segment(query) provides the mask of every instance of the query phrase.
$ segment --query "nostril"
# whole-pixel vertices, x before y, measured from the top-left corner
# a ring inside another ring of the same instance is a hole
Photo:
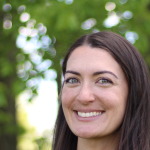
[[[88,83],[84,83],[81,88],[78,94],[77,99],[79,101],[86,104],[87,103],[95,100],[95,99],[91,85]]]
[[[81,95],[77,97],[77,100],[80,102],[85,104],[91,102],[95,101],[95,97],[92,95],[86,96],[88,95],[84,96],[86,95]]]

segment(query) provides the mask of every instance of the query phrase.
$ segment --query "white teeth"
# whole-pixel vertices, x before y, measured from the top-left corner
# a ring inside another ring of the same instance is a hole
[[[85,117],[89,117],[89,113],[85,113]]]
[[[93,117],[101,114],[103,112],[90,112],[86,113],[82,112],[77,112],[77,114],[81,117]]]
[[[82,116],[85,117],[85,113],[81,113]]]
[[[93,113],[92,112],[88,113],[91,115],[88,116],[92,117],[93,115]]]

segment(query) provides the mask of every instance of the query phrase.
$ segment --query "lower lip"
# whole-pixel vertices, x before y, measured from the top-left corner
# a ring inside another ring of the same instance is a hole
[[[101,114],[100,114],[96,116],[90,117],[82,117],[78,115],[76,111],[74,111],[74,113],[76,117],[79,121],[85,121],[86,122],[95,120],[101,117],[104,113],[103,111]]]

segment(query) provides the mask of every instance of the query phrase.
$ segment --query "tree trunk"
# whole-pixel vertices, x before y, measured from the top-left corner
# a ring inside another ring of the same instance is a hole
[[[18,50],[16,47],[15,42],[16,39],[12,39],[14,40],[13,44],[14,43],[13,47],[11,47],[11,50],[7,49],[3,49],[6,51],[6,57],[7,61],[11,66],[12,71],[8,74],[5,76],[1,74],[0,75],[0,83],[1,83],[6,86],[1,88],[5,89],[2,94],[4,94],[7,101],[7,106],[3,107],[0,107],[0,117],[2,116],[1,112],[2,113],[4,114],[3,118],[5,119],[0,120],[0,150],[16,150],[17,144],[17,135],[19,130],[18,129],[16,122],[16,116],[15,99],[17,94],[20,94],[14,92],[15,90],[13,89],[15,81],[17,80],[16,69],[16,57]],[[4,67],[3,65],[2,67]],[[11,37],[10,38],[11,40]]]
[[[57,85],[58,99],[59,104],[60,102],[60,97],[59,97],[61,90],[62,85],[61,78],[61,73],[57,72],[57,76],[56,81],[57,81]]]
[[[4,123],[6,122],[2,123],[1,122],[1,126],[2,132],[0,134],[0,150],[16,150],[17,140],[17,135],[16,131],[17,131],[16,121],[16,117],[15,102],[15,95],[12,93],[11,88],[12,83],[13,85],[13,80],[10,78],[12,78],[11,76],[8,80],[8,77],[6,82],[6,80],[3,80],[7,86],[7,88],[9,91],[7,95],[7,101],[8,105],[7,108],[3,109],[3,111],[4,113],[9,114],[11,115],[11,119],[10,122]]]

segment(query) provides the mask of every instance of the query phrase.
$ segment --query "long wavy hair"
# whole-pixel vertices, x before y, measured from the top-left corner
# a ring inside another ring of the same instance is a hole
[[[121,67],[126,77],[129,87],[129,92],[126,109],[123,121],[119,131],[120,133],[120,137],[117,150],[150,150],[150,86],[149,75],[148,70],[144,61],[142,57],[138,51],[133,45],[120,35],[110,32],[103,31],[98,33],[88,34],[83,36],[76,41],[74,43],[70,48],[64,59],[62,67],[63,75],[66,71],[66,67],[68,59],[72,52],[78,47],[85,45],[87,45],[93,48],[101,48],[107,51],[111,54]],[[59,111],[54,130],[52,150],[77,150],[77,142],[78,136],[74,135],[68,126],[62,109],[62,105],[60,101]],[[60,98],[61,100],[61,95]]]

